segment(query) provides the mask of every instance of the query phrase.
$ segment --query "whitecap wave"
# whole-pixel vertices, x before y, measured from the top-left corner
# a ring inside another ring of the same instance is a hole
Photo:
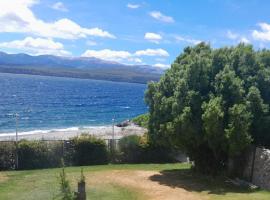
[[[130,107],[128,106],[121,106],[120,108],[126,109],[130,109]]]
[[[79,132],[77,133],[84,131],[90,131],[94,129],[101,129],[108,128],[109,125],[105,125],[107,126],[88,126],[78,127],[60,128],[56,129],[42,130],[36,130],[30,131],[18,132],[18,136],[30,135],[41,134],[41,135],[44,134],[57,133],[57,132],[61,133],[70,132]],[[11,137],[16,135],[16,133],[15,132],[11,132],[9,133],[0,133],[0,137]]]

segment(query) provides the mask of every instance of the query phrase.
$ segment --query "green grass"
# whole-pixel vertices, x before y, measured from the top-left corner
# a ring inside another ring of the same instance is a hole
[[[215,200],[270,200],[270,192],[262,190],[250,191],[247,189],[233,187],[225,183],[223,179],[219,178],[214,179],[212,178],[193,174],[189,169],[189,165],[185,164],[137,164],[135,165],[117,165],[89,166],[83,167],[87,179],[95,179],[95,174],[102,175],[103,172],[108,172],[114,170],[143,170],[160,171],[160,174],[150,177],[150,181],[158,182],[159,184],[171,187],[178,187],[183,188],[195,194],[206,197],[206,199]],[[58,175],[61,169],[46,169],[42,170],[16,171],[0,172],[0,199],[3,200],[44,200],[51,199],[58,194],[59,187],[58,180]],[[134,188],[113,183],[98,181],[97,183],[89,184],[87,186],[87,195],[89,199],[112,200],[128,200],[145,199],[145,195],[138,191]],[[72,188],[76,189],[76,184],[80,176],[81,167],[68,167],[66,170],[68,178],[71,182]]]

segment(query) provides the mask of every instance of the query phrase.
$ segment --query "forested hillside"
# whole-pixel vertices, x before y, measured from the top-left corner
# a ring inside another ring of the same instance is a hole
[[[8,54],[0,51],[0,72],[5,73],[25,74],[50,76],[67,77],[89,79],[105,80],[114,81],[125,82],[146,83],[149,81],[157,81],[160,77],[163,72],[163,70],[159,68],[147,65],[127,65],[115,62],[109,61],[104,60],[92,57],[64,57],[48,55],[33,56],[26,54]]]

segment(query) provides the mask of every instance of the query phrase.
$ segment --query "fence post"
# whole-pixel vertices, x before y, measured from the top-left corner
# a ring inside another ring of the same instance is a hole
[[[85,184],[85,181],[82,181],[78,182],[78,189],[77,196],[77,200],[86,200]]]
[[[19,164],[18,149],[18,120],[19,114],[17,113],[15,114],[16,128],[16,132],[15,139],[16,139],[15,143],[16,147],[15,158],[15,169],[19,170],[17,169],[19,169]]]
[[[253,152],[252,163],[250,177],[250,182],[254,181],[253,180],[253,176],[254,170],[255,160],[257,147],[255,145],[253,148]]]
[[[62,142],[62,156],[64,162],[65,156],[65,141],[64,140],[60,141]]]

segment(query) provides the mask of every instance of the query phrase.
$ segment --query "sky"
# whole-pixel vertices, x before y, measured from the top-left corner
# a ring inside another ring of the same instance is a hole
[[[33,55],[51,54],[52,55],[76,57],[80,56],[87,57],[95,57],[107,60],[128,64],[150,65],[161,68],[167,68],[183,50],[187,46],[193,46],[202,41],[209,43],[214,48],[236,45],[241,42],[253,45],[255,49],[270,48],[270,0],[191,0],[187,1],[177,0],[66,0],[59,1],[51,0],[0,0],[0,50],[9,53],[27,53]]]

